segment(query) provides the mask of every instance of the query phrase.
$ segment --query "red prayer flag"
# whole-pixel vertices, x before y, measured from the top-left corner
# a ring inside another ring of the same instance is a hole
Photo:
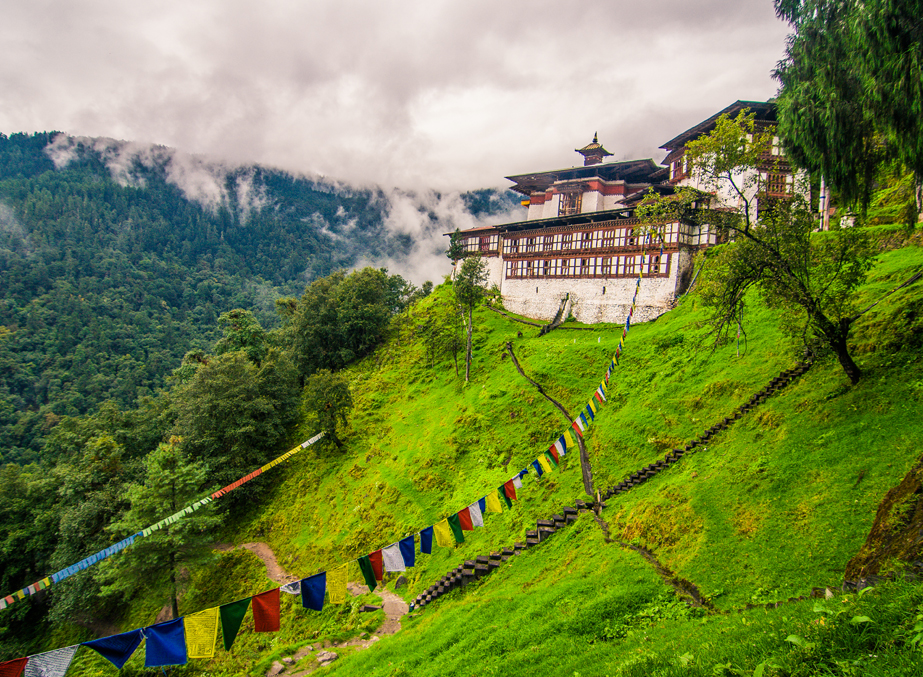
[[[0,664],[0,677],[20,677],[28,661],[28,657],[24,657],[1,663]]]
[[[572,427],[577,433],[579,435],[582,437],[582,432],[579,427],[576,421],[572,423]]]
[[[369,554],[369,559],[372,565],[376,580],[381,582],[383,577],[383,557],[382,552],[380,549]]]
[[[275,632],[280,630],[280,598],[279,587],[252,597],[251,603],[254,621],[254,628],[255,632]]]
[[[473,531],[474,529],[470,514],[470,509],[467,507],[462,510],[458,512],[459,521],[462,530]]]
[[[504,485],[504,489],[507,497],[511,500],[515,500],[517,499],[515,490],[515,486],[512,479],[509,479]]]
[[[549,448],[549,452],[553,457],[556,463],[560,463],[560,460],[558,452],[555,446],[553,445]]]
[[[596,398],[600,403],[601,405],[603,402],[603,400],[598,391],[594,391],[594,395]]]

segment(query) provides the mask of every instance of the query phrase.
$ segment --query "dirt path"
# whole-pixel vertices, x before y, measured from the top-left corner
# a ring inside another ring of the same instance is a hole
[[[341,644],[319,643],[313,647],[306,647],[290,658],[292,663],[276,663],[266,676],[297,677],[308,674],[322,665],[315,662],[307,668],[289,672],[288,668],[305,658],[310,657],[315,648],[319,655],[337,647],[355,647],[360,650],[368,648],[379,641],[381,637],[394,634],[401,629],[400,619],[409,612],[409,605],[398,595],[382,587],[375,589],[374,594],[382,600],[382,608],[386,617],[385,622],[366,639],[356,637]],[[251,542],[235,546],[228,544],[217,544],[214,549],[220,552],[227,552],[237,549],[245,549],[255,554],[265,565],[268,577],[275,582],[282,584],[298,581],[298,577],[289,573],[282,568],[269,545],[263,542]],[[349,581],[347,591],[354,597],[369,593],[368,586]]]
[[[291,583],[299,578],[285,571],[278,562],[272,550],[269,545],[263,542],[252,542],[242,544],[236,547],[230,544],[216,544],[215,549],[221,552],[225,552],[237,549],[245,549],[254,553],[265,565],[268,577],[275,582],[282,584]]]

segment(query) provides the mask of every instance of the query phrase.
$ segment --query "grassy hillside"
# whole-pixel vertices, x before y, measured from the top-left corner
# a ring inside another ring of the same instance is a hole
[[[887,652],[869,640],[886,631],[899,638],[923,597],[914,587],[897,586],[856,599],[830,601],[816,612],[812,601],[725,615],[727,610],[808,594],[813,586],[839,585],[845,565],[864,541],[881,498],[917,460],[923,425],[919,412],[923,395],[923,285],[914,285],[889,298],[855,325],[852,345],[866,377],[852,388],[834,359],[822,357],[805,375],[669,470],[609,503],[602,515],[614,540],[647,547],[673,572],[697,585],[715,611],[688,609],[641,556],[607,539],[590,514],[479,582],[405,618],[404,630],[365,652],[347,655],[327,670],[336,675],[637,674],[756,674],[800,674],[819,661],[856,661],[860,655],[881,652],[881,674],[897,674],[921,655],[895,644]],[[356,406],[344,453],[311,448],[275,470],[276,485],[245,521],[223,535],[228,541],[267,541],[286,570],[302,575],[334,567],[444,518],[492,490],[544,450],[563,431],[564,419],[517,374],[503,347],[511,340],[524,369],[575,414],[598,385],[622,328],[596,324],[591,331],[561,329],[539,339],[534,331],[482,309],[477,316],[473,381],[465,386],[448,361],[430,369],[410,330],[350,371]],[[610,399],[587,438],[598,488],[609,486],[714,424],[802,355],[781,333],[777,316],[753,299],[740,358],[731,344],[710,354],[697,346],[705,313],[693,295],[658,321],[631,328],[623,363],[612,373]],[[436,548],[408,572],[407,600],[463,561],[521,540],[536,521],[583,497],[577,454],[567,454],[558,471],[525,485],[513,509],[493,516],[455,549]],[[273,635],[242,634],[232,653],[175,670],[175,674],[263,674],[274,657],[323,637],[372,629],[381,619],[358,613],[359,598],[341,608],[328,605],[322,614],[283,608],[283,632]],[[253,555],[239,551],[218,556],[214,569],[195,572],[180,612],[189,612],[272,587]],[[861,295],[864,306],[923,267],[923,252],[914,244],[881,255]],[[160,600],[121,619],[125,628],[151,623]],[[75,674],[94,674],[100,662],[82,652]],[[139,653],[125,670],[130,674],[144,663]]]

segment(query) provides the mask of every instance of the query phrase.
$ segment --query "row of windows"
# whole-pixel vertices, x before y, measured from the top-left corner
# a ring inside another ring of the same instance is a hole
[[[597,257],[562,259],[506,261],[506,278],[577,277],[626,277],[638,275],[640,271],[645,275],[669,275],[669,254],[664,254],[661,261],[661,255],[641,256]]]
[[[524,255],[582,250],[611,249],[617,247],[658,246],[662,238],[665,245],[682,244],[696,246],[707,243],[714,243],[715,239],[713,234],[709,235],[707,226],[699,228],[673,222],[662,226],[658,232],[636,233],[635,227],[609,228],[576,232],[541,235],[535,234],[503,238],[502,251],[504,255]],[[495,253],[499,251],[499,235],[469,237],[463,241],[467,252]]]
[[[499,234],[493,235],[465,238],[463,242],[466,252],[475,253],[475,252],[486,253],[495,253],[498,251],[499,239]]]

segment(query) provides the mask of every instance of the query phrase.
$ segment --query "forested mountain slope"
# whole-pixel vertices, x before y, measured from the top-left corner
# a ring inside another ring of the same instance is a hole
[[[922,596],[918,587],[883,587],[867,595],[792,603],[767,611],[764,604],[809,594],[814,586],[839,586],[847,563],[866,538],[880,500],[919,459],[923,288],[917,283],[884,300],[852,329],[852,346],[866,376],[852,387],[832,356],[820,355],[812,369],[669,469],[626,494],[609,500],[598,521],[585,511],[577,522],[474,583],[405,618],[403,631],[364,652],[344,647],[329,672],[342,675],[627,674],[811,674],[848,667],[862,674],[915,674],[919,655],[911,642]],[[487,494],[546,449],[567,424],[516,372],[504,348],[511,341],[525,371],[573,411],[584,404],[600,381],[623,328],[596,324],[589,331],[563,328],[545,336],[483,309],[476,315],[474,377],[468,386],[456,376],[450,355],[430,358],[425,328],[450,290],[444,285],[392,325],[392,339],[372,356],[347,370],[356,405],[342,449],[313,447],[275,469],[244,514],[224,527],[223,540],[267,542],[284,568],[300,576],[328,570],[434,523]],[[608,487],[719,422],[804,354],[780,332],[781,316],[753,299],[741,355],[729,344],[708,355],[698,348],[705,312],[694,294],[658,321],[632,327],[621,363],[613,372],[608,397],[587,437],[597,487]],[[418,555],[402,594],[408,601],[461,562],[524,540],[526,530],[584,495],[576,453],[568,453],[557,470],[538,479],[529,475],[512,508],[491,516],[460,545]],[[367,597],[312,613],[285,595],[279,634],[254,634],[246,624],[232,650],[176,670],[176,674],[263,675],[275,659],[295,654],[299,647],[374,629],[381,618],[358,612]],[[259,592],[272,585],[254,554],[241,550],[216,552],[216,562],[193,569],[179,610],[184,614]],[[861,308],[908,279],[923,263],[918,242],[881,254],[856,302]],[[149,624],[165,601],[139,589],[129,611],[108,619],[123,630]],[[688,607],[668,581],[630,546],[647,548],[672,574],[694,584],[708,602],[704,608]],[[109,666],[85,651],[73,668],[76,675],[101,674]],[[125,666],[128,674],[142,673],[140,652]],[[59,642],[73,640],[77,631],[62,625]],[[314,664],[309,656],[288,671],[293,674]],[[297,437],[306,438],[314,429],[306,418]]]
[[[321,178],[308,178],[258,166],[230,167],[161,147],[45,133],[0,135],[0,462],[39,460],[47,432],[64,416],[90,413],[107,399],[124,408],[155,392],[189,349],[208,349],[218,337],[217,317],[234,308],[250,309],[267,329],[278,324],[273,302],[279,297],[300,295],[306,284],[335,270],[373,263],[406,273],[409,257],[424,263],[441,260],[442,233],[476,220],[506,213],[515,203],[499,192],[486,190],[462,195],[419,194],[349,186]]]

